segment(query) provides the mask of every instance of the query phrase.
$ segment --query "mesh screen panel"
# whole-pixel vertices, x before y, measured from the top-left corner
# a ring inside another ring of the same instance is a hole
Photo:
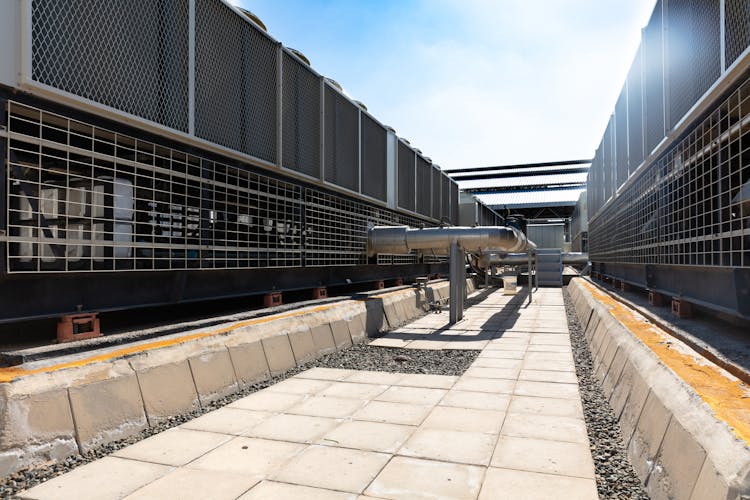
[[[450,180],[448,176],[444,172],[441,176],[441,192],[442,206],[440,216],[441,221],[451,221],[451,203]]]
[[[431,192],[432,198],[431,212],[431,216],[436,219],[440,219],[441,211],[441,195],[442,191],[441,186],[441,172],[438,168],[433,168],[432,173],[432,188]]]
[[[284,180],[253,171],[248,165],[229,164],[148,141],[11,101],[6,112],[8,132],[14,137],[6,142],[8,165],[6,170],[8,235],[6,267],[11,273],[133,271],[358,265],[367,263],[366,232],[373,225],[404,224],[419,228],[425,221],[321,190],[301,183]],[[413,256],[396,259],[400,262],[414,262]]]
[[[186,132],[188,127],[188,0],[161,2],[146,0],[96,2],[95,6],[88,0],[34,0],[32,7],[32,78],[36,81],[163,125]]]
[[[663,138],[665,133],[664,114],[664,94],[663,85],[664,73],[663,69],[662,24],[662,0],[656,2],[655,10],[644,32],[642,44],[643,64],[643,80],[645,112],[645,149],[646,155],[650,154],[656,146]]]
[[[669,121],[667,129],[673,127],[716,80],[721,73],[720,46],[720,0],[670,0],[667,9],[667,55],[669,94]]]
[[[601,262],[646,264],[750,267],[750,211],[742,190],[750,181],[750,130],[738,125],[750,118],[750,79],[746,79],[743,84],[723,101],[717,103],[707,117],[696,123],[656,161],[649,165],[619,197],[589,223],[589,249],[592,261]]]
[[[451,189],[451,222],[454,226],[459,224],[459,189],[456,183],[451,182],[450,191]]]
[[[746,0],[725,0],[725,60],[728,68],[735,61],[750,44],[750,1]]]
[[[644,160],[643,141],[643,111],[641,71],[641,50],[639,49],[634,60],[629,73],[627,82],[628,96],[628,143],[629,165],[629,173],[633,173]]]
[[[612,196],[615,179],[613,140],[614,117],[611,117],[602,140],[601,148],[602,150],[602,165],[603,199],[605,202]]]
[[[387,201],[387,166],[386,162],[387,132],[385,128],[363,113],[361,125],[362,129],[362,193],[383,201]]]
[[[615,187],[618,188],[627,180],[629,171],[628,160],[628,137],[627,86],[624,86],[615,107],[615,131],[614,135],[615,161]]]
[[[236,15],[228,6],[214,0],[196,0],[195,95],[195,133],[199,137],[272,163],[277,161],[276,127],[277,117],[277,69],[278,47],[256,28]]]
[[[426,216],[430,216],[432,207],[432,198],[431,200],[432,189],[431,185],[432,181],[432,177],[431,166],[425,159],[417,155],[417,212]]]
[[[407,146],[399,141],[398,146],[398,206],[412,211],[416,211],[415,181],[415,153]]]
[[[326,84],[325,91],[325,162],[324,169],[326,182],[327,181],[354,191],[359,191],[359,115],[358,108]]]
[[[304,65],[286,53],[283,53],[282,84],[282,104],[283,108],[282,121],[283,134],[282,138],[283,166],[290,169],[318,178],[320,177],[320,112],[320,79]]]

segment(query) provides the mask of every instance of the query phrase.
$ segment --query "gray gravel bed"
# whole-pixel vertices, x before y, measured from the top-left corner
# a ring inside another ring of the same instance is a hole
[[[182,424],[192,419],[217,409],[257,391],[265,388],[310,368],[316,367],[443,375],[461,375],[475,359],[480,351],[474,350],[432,350],[396,349],[359,344],[322,357],[278,375],[244,388],[238,392],[217,400],[198,410],[168,418],[152,427],[146,428],[138,434],[125,439],[109,443],[82,455],[70,456],[62,462],[17,472],[0,480],[0,498],[12,498],[16,493],[69,471],[79,466],[103,457],[141,440]]]
[[[648,499],[649,497],[633,468],[628,458],[617,419],[594,374],[593,363],[589,348],[567,289],[563,287],[563,293],[580,392],[589,439],[591,452],[594,463],[596,484],[601,499]]]

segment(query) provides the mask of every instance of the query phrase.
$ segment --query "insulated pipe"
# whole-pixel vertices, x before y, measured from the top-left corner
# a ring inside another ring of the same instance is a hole
[[[526,238],[524,234],[516,228],[504,226],[429,228],[419,229],[411,229],[407,226],[395,226],[381,227],[375,226],[368,232],[368,255],[373,256],[379,253],[405,254],[413,250],[431,251],[440,254],[447,254],[452,243],[456,242],[466,253],[481,254],[491,251],[516,252],[532,252],[536,251],[536,245]]]
[[[485,253],[478,258],[477,263],[478,267],[484,269],[491,266],[502,265],[522,265],[526,263],[527,258],[525,253],[509,253],[505,254],[495,253]],[[584,265],[588,263],[588,254],[577,252],[562,253],[562,263],[569,265]]]

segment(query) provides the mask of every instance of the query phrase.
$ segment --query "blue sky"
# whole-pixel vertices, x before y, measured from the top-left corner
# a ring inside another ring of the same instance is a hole
[[[268,27],[269,33],[285,45],[303,51],[317,71],[340,82],[352,98],[362,101],[379,120],[391,126],[443,168],[455,168],[593,157],[619,93],[655,0],[230,0],[256,13]]]

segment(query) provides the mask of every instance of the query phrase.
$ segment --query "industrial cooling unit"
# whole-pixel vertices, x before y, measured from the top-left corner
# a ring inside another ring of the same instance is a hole
[[[0,322],[59,315],[77,311],[99,311],[422,275],[447,269],[443,259],[426,260],[415,254],[367,256],[367,230],[374,225],[431,226],[458,222],[458,187],[439,168],[312,68],[293,51],[282,46],[242,12],[220,0],[113,1],[109,0],[9,0],[0,2],[0,286]]]
[[[750,318],[750,50],[750,3],[746,0],[659,0],[644,32],[640,46],[592,164],[588,180],[589,250],[594,272],[662,294],[669,295],[737,317]]]

